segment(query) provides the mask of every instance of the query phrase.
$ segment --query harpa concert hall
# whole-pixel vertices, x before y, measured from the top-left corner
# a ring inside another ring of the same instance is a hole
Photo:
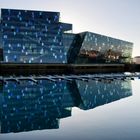
[[[102,35],[90,32],[84,32],[76,34],[72,33],[72,24],[67,23],[63,23],[59,21],[60,16],[60,12],[52,12],[23,10],[5,9],[1,9],[0,14],[0,61],[6,62],[19,63],[64,63],[81,64],[90,63],[88,64],[95,63],[127,63],[131,62],[133,43],[117,39]]]

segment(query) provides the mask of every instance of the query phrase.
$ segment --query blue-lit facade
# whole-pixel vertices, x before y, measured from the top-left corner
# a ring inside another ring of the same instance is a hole
[[[63,32],[67,31],[72,30],[72,25],[70,24],[63,23],[59,22],[60,14],[59,12],[53,12],[35,11],[19,10],[5,9],[1,9],[1,14],[0,23],[1,30],[0,34],[1,46],[3,48],[4,58],[4,62],[11,62],[32,63],[66,63],[67,61],[67,54],[65,51],[63,44]]]
[[[99,106],[106,104],[128,97],[132,95],[131,80],[120,81],[122,80],[115,80],[108,83],[108,80],[100,81],[90,80],[89,82],[85,82],[81,80],[73,80],[72,82],[68,82],[64,80],[59,80],[56,82],[45,80],[39,80],[37,85],[33,82],[29,81],[23,81],[25,80],[21,81],[20,80],[20,84],[10,81],[5,84],[0,85],[0,133],[20,132],[27,131],[35,130],[52,129],[58,129],[61,122],[60,120],[64,118],[72,116],[72,108],[77,107],[84,110],[92,109]]]
[[[0,61],[3,60],[4,62],[25,63],[72,63],[76,64],[99,63],[130,63],[132,55],[133,43],[117,39],[102,35],[90,32],[86,32],[75,34],[70,32],[72,29],[72,24],[62,23],[59,21],[60,17],[60,13],[58,12],[33,11],[26,10],[1,9],[0,20],[0,48],[3,49],[3,55],[0,55]]]

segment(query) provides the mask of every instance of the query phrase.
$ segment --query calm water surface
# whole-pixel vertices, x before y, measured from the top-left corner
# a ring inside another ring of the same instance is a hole
[[[9,82],[6,84],[1,84],[0,87],[0,140],[26,140],[30,139],[37,140],[72,140],[76,139],[87,140],[140,140],[140,79],[135,77],[135,80],[126,79],[124,80],[115,80],[111,81],[107,80],[88,80],[90,81],[75,80],[68,82],[64,80],[56,82],[53,82],[40,80],[38,84],[33,83],[28,81],[23,81],[19,84],[15,84],[14,82]]]

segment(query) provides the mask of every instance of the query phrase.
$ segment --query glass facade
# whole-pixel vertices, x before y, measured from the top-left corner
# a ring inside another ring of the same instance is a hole
[[[63,45],[66,55],[66,57],[68,53],[70,48],[71,48],[73,42],[75,37],[75,34],[71,33],[63,33]]]
[[[67,32],[72,30],[72,24],[63,23],[59,22],[60,14],[61,13],[57,12],[33,11],[25,10],[1,9],[0,22],[0,48],[3,48],[3,54],[4,62],[31,63],[77,63],[75,64],[82,63],[126,63],[131,61],[133,43],[97,34],[89,32],[85,32],[77,34]]]
[[[23,10],[1,9],[1,47],[3,48],[4,56],[4,61],[7,62],[12,62],[33,63],[65,63],[67,62],[66,58],[66,53],[63,46],[63,39],[62,35],[64,31],[67,31],[72,29],[72,25],[70,24],[63,23],[59,22],[59,18],[60,14],[61,13],[55,12],[31,11]]]
[[[71,48],[69,49],[68,56],[68,62],[71,63],[130,63],[131,61],[132,53],[133,43],[113,38],[106,36],[101,35],[89,32],[82,32],[84,33],[77,34]]]

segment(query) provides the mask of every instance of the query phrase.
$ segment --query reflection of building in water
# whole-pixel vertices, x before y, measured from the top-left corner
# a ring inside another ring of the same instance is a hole
[[[104,82],[91,81],[87,83],[86,83],[82,81],[78,81],[78,80],[76,81],[78,88],[81,99],[81,103],[78,107],[85,110],[94,108],[98,106],[99,106],[115,101],[132,95],[131,81],[128,80],[126,81],[117,80],[113,81],[110,84],[107,80],[107,82],[104,81]]]
[[[12,82],[8,82],[8,83],[3,85],[3,86],[0,90],[0,102],[1,104],[0,109],[1,133],[18,132],[35,130],[48,129],[55,129],[59,128],[59,119],[64,118],[71,116],[71,111],[72,107],[76,106],[82,109],[89,109],[126,97],[132,95],[131,89],[131,85],[129,81],[113,81],[109,84],[101,82],[92,81],[86,82],[77,80],[72,82],[60,81],[56,82],[42,81],[40,80],[38,84],[35,84],[31,82],[27,82],[22,81],[19,85]]]
[[[44,82],[40,81],[41,82],[37,85],[27,82],[20,84],[9,83],[3,87],[2,105],[1,120],[1,131],[2,133],[13,132],[17,132],[33,130],[44,129],[54,129],[59,128],[59,119],[71,116],[71,111],[70,107],[74,105],[73,101],[72,96],[67,90],[65,82],[60,82],[56,83],[45,81]],[[69,107],[68,109],[65,107]]]

